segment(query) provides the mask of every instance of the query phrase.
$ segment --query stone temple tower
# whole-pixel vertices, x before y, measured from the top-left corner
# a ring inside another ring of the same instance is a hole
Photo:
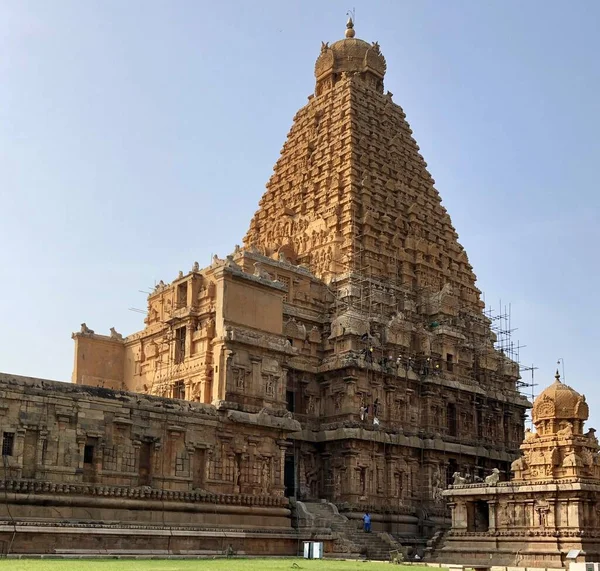
[[[529,404],[518,392],[519,366],[495,348],[495,337],[475,283],[476,279],[403,112],[383,88],[387,63],[378,46],[356,38],[352,20],[348,21],[345,38],[330,45],[323,43],[315,65],[315,91],[298,112],[241,247],[202,270],[197,263],[170,283],[160,282],[149,296],[144,330],[125,337],[97,335],[85,325],[74,336],[76,346],[73,381],[204,403],[225,412],[238,423],[232,443],[214,448],[213,465],[225,465],[254,447],[265,412],[294,417],[302,427],[301,431],[282,432],[274,444],[278,457],[272,476],[282,494],[308,501],[327,498],[352,517],[366,509],[376,514],[374,527],[418,538],[431,533],[447,514],[442,493],[456,472],[475,480],[495,468],[506,478],[523,439],[524,413]],[[230,469],[208,478],[208,489],[239,490]],[[245,471],[248,483],[260,480],[260,461],[250,454]]]
[[[401,107],[392,101],[392,94],[384,91],[385,59],[377,42],[370,44],[355,37],[353,22],[349,19],[345,38],[330,45],[323,43],[315,65],[316,86],[308,104],[297,113],[272,176],[245,238],[245,245],[256,247],[267,255],[281,253],[292,262],[304,265],[327,283],[349,272],[360,272],[409,287],[438,291],[445,286],[452,288],[460,300],[473,308],[481,307],[474,274],[438,193]]]

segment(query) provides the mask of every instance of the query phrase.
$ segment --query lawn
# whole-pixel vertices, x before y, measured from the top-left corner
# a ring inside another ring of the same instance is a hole
[[[0,571],[183,571],[282,571],[293,570],[316,571],[377,571],[385,569],[389,571],[431,571],[431,568],[411,566],[391,566],[386,563],[377,562],[320,560],[306,560],[299,558],[273,559],[226,559],[204,560],[39,560],[30,559],[16,560],[0,560]]]

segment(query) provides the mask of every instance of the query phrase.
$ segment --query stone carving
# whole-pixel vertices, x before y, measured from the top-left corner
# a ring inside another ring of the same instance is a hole
[[[116,331],[114,327],[111,327],[110,330],[110,335],[111,339],[122,341],[123,339],[123,335]]]
[[[267,271],[263,269],[262,265],[257,262],[253,264],[255,269],[254,274],[255,276],[266,280],[272,281],[272,277]]]
[[[526,470],[527,470],[527,463],[524,457],[521,457],[511,463],[511,470],[516,473],[522,472]]]
[[[234,261],[233,256],[234,255],[228,255],[227,257],[226,255],[225,267],[233,269],[240,271],[242,271],[242,268]]]
[[[261,477],[261,487],[262,493],[266,494],[270,492],[271,483],[270,472],[270,459],[265,459],[262,464]]]
[[[494,468],[492,471],[492,474],[488,475],[485,479],[485,484],[488,485],[497,485],[500,479],[500,474],[498,469]]]
[[[560,438],[571,438],[573,435],[573,424],[569,422],[567,422],[563,428],[557,431],[556,435]]]
[[[432,494],[433,500],[437,503],[443,502],[443,491],[445,487],[442,480],[442,474],[440,466],[436,466],[433,473],[432,482]]]
[[[536,432],[532,432],[530,428],[526,428],[525,431],[525,442],[529,442],[535,440],[539,436]]]
[[[596,431],[594,428],[590,428],[585,434],[584,436],[588,438],[592,443],[597,444],[598,444],[598,440],[596,436],[595,435]]]
[[[193,264],[192,268],[192,272],[198,272],[200,271],[200,267],[198,262],[196,260]]]
[[[571,467],[580,467],[584,465],[584,464],[580,456],[576,452],[572,451],[564,457],[562,465],[566,468]]]
[[[94,330],[90,329],[86,324],[87,323],[82,323],[81,326],[80,333],[83,335],[92,335],[94,334]]]
[[[453,485],[462,485],[467,483],[467,479],[466,478],[461,476],[459,472],[455,472],[453,475]]]

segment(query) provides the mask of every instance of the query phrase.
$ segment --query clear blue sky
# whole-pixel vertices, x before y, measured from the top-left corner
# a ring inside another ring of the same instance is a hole
[[[69,381],[73,361],[70,335],[82,321],[103,334],[113,325],[125,335],[141,329],[143,317],[127,308],[145,308],[145,291],[160,279],[169,281],[194,264],[208,265],[212,252],[224,256],[240,243],[296,113],[314,88],[313,67],[322,40],[334,41],[343,37],[346,10],[355,5],[357,37],[379,42],[389,65],[385,85],[403,107],[489,304],[511,303],[515,339],[528,346],[520,352],[523,360],[539,367],[535,377],[541,385],[551,383],[557,358],[564,357],[567,382],[585,393],[600,420],[598,349],[600,272],[598,255],[600,202],[596,172],[600,161],[600,2],[594,0],[405,1],[234,1],[0,0],[0,275],[3,293],[0,299],[0,367],[2,371]]]

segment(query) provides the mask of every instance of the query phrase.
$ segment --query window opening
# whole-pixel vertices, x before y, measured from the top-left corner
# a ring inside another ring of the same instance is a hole
[[[14,438],[14,433],[10,432],[3,432],[2,451],[2,456],[13,456]]]
[[[174,359],[176,364],[183,362],[185,358],[186,340],[186,327],[183,327],[176,329],[175,348],[175,357]]]

